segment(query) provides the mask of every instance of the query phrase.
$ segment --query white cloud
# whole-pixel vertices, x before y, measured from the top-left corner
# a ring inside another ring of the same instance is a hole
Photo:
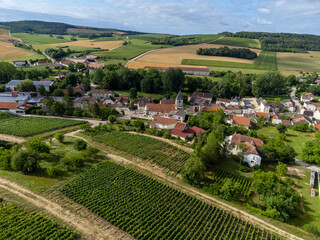
[[[265,25],[272,25],[273,23],[274,22],[261,18],[257,18],[257,23]]]
[[[264,14],[269,14],[270,12],[270,10],[266,8],[260,8],[259,7],[258,12]]]

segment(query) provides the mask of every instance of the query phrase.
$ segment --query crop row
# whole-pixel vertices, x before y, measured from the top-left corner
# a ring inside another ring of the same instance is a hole
[[[111,162],[104,162],[95,167],[86,171],[85,174],[66,185],[60,190],[63,194],[86,207],[93,212],[119,228],[125,231],[137,239],[165,239],[167,240],[208,239],[280,239],[278,236],[240,219],[232,214],[213,205],[200,201],[196,197],[188,195],[168,186],[154,180],[131,169],[126,168]]]
[[[0,240],[11,239],[26,239],[30,240],[43,239],[65,239],[69,240],[78,238],[77,234],[67,229],[62,227],[45,217],[40,214],[36,213],[28,213],[25,211],[8,202],[2,201],[4,202],[0,202]]]
[[[240,185],[241,191],[241,195],[245,196],[249,196],[251,194],[252,190],[252,181],[248,179],[242,177],[232,173],[227,172],[221,169],[219,169],[214,175],[213,179],[215,184],[219,184],[222,185],[227,179],[231,179],[234,183],[239,183]]]
[[[177,148],[165,142],[145,136],[134,134],[129,133],[125,132],[115,131],[116,132],[111,132],[95,137],[96,140],[101,142],[114,148],[125,152],[135,156],[143,160],[151,161],[151,162],[175,172],[179,172],[187,159],[189,158],[189,154],[184,151]]]
[[[30,136],[66,127],[78,125],[86,122],[80,121],[65,119],[50,118],[34,117],[18,117],[2,120],[0,120],[0,134],[5,134],[19,136],[23,137]]]

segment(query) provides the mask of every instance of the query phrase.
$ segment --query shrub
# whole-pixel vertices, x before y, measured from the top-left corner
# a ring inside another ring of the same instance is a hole
[[[26,150],[24,151],[20,151],[15,154],[12,159],[11,166],[12,164],[12,169],[16,171],[20,171],[24,174],[30,173],[35,171],[40,168],[39,164],[41,159],[39,153],[33,150]]]
[[[50,148],[46,143],[42,142],[39,140],[35,140],[28,142],[26,146],[27,149],[29,149],[37,151],[39,153],[50,153]]]
[[[318,227],[313,224],[305,224],[303,228],[310,233],[315,234],[313,235],[318,236],[320,235],[320,231],[319,231]]]
[[[47,169],[47,173],[49,177],[51,177],[60,176],[64,174],[64,170],[58,165],[54,166],[52,166],[48,168]]]
[[[116,116],[115,115],[111,115],[108,117],[108,121],[112,124],[116,121]]]
[[[64,139],[64,134],[62,133],[58,133],[53,136],[57,139],[58,142],[63,143]]]
[[[84,140],[80,139],[77,139],[74,144],[74,148],[79,151],[85,150],[87,148],[87,144]]]

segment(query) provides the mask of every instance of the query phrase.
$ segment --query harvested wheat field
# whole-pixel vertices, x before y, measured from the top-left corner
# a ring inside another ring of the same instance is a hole
[[[38,54],[32,51],[20,48],[16,48],[13,44],[5,42],[0,42],[0,60],[5,60],[21,58],[33,56]]]
[[[4,29],[0,29],[0,41],[6,41],[12,39],[16,39],[17,41],[17,38],[10,36],[9,35],[9,31]]]
[[[53,45],[58,46],[77,46],[94,48],[107,49],[113,49],[123,45],[123,41],[103,41],[85,40],[78,40],[80,41],[67,42],[55,44]]]
[[[146,67],[164,67],[169,68],[184,67],[188,67],[202,69],[207,69],[207,67],[205,66],[197,66],[189,65],[173,64],[157,63],[147,62],[143,62],[131,61],[127,66],[127,68],[132,69],[140,69]]]
[[[237,58],[226,57],[212,56],[197,55],[196,51],[200,48],[217,48],[224,47],[224,45],[212,44],[199,44],[195,45],[191,45],[168,48],[155,50],[135,60],[137,62],[161,63],[176,64],[181,64],[182,59],[198,59],[205,60],[226,61],[253,64],[254,60],[241,59]],[[259,55],[262,50],[254,49],[249,49],[254,52],[255,52]],[[240,48],[236,47],[228,46],[230,48]]]

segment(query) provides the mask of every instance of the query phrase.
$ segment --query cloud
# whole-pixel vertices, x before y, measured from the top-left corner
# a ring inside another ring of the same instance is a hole
[[[264,14],[269,14],[270,12],[270,10],[266,8],[258,8],[258,12]]]
[[[273,23],[274,22],[261,18],[257,18],[257,23],[265,25],[272,25]]]

